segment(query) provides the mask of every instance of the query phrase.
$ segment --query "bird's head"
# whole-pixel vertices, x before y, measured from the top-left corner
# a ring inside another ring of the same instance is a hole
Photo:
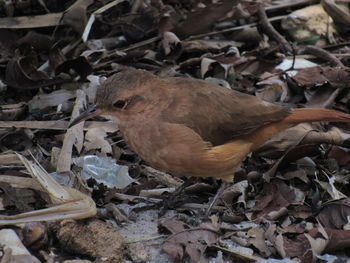
[[[148,71],[131,68],[124,68],[104,81],[101,86],[97,88],[95,103],[82,113],[70,123],[69,128],[84,120],[100,115],[111,115],[117,118],[119,122],[126,121],[131,121],[138,118],[142,115],[145,117],[150,114],[155,110],[156,106],[161,98],[161,96],[153,87],[157,86],[155,82],[161,83],[161,79],[160,79]],[[156,90],[161,90],[157,88]]]

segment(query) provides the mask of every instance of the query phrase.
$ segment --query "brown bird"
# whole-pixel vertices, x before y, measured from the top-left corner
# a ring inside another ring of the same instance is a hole
[[[99,88],[96,95],[96,104],[71,122],[70,127],[83,120],[99,115],[111,115],[117,118],[120,130],[127,144],[145,161],[156,168],[178,176],[213,177],[232,182],[234,173],[249,153],[255,150],[275,134],[295,124],[306,122],[326,121],[343,122],[350,122],[350,115],[338,111],[320,108],[309,108],[295,109],[266,102],[250,95],[245,94],[197,79],[185,78],[160,78],[146,71],[130,68],[126,68],[107,79]]]

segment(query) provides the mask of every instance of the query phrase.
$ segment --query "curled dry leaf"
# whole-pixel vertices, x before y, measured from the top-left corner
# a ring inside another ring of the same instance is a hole
[[[91,0],[78,0],[64,12],[62,20],[62,24],[63,23],[72,27],[77,33],[82,34],[84,30],[87,20],[86,10],[88,6],[92,4],[95,1]]]
[[[292,78],[298,85],[303,86],[307,88],[318,86],[328,83],[335,88],[347,88],[350,80],[350,68],[345,67],[341,68],[342,67],[318,66],[314,67],[301,69],[300,69],[296,75]]]
[[[248,27],[243,27],[241,30],[233,32],[232,36],[230,37],[234,40],[239,42],[243,42],[248,45],[250,45],[253,47],[257,46],[263,39],[263,37],[256,28]]]
[[[169,60],[169,57],[175,59],[179,58],[181,56],[183,48],[182,49],[182,44],[181,42],[175,34],[171,32],[164,32],[162,42],[162,46],[164,54],[166,55]]]
[[[247,180],[243,180],[225,189],[223,193],[221,198],[224,200],[227,205],[232,205],[233,203],[234,198],[238,197],[237,203],[243,203],[245,207],[246,205],[246,193],[249,185]]]
[[[289,186],[285,183],[281,181],[273,181],[275,182],[265,184],[264,190],[265,196],[258,200],[254,208],[253,209],[255,212],[252,218],[260,222],[264,218],[272,219],[274,220],[278,218],[287,213],[287,206],[293,205],[302,204],[305,198],[305,193],[296,188]]]
[[[255,95],[256,93],[256,97],[269,102],[276,102],[280,101],[283,102],[288,101],[291,95],[289,90],[287,84],[281,80],[277,78],[270,78],[268,79],[257,83],[257,85],[261,85],[265,86],[261,89],[257,89]]]
[[[321,88],[309,89],[304,92],[306,98],[308,102],[304,105],[311,108],[313,107],[316,108],[327,108],[331,107],[334,103],[334,101],[339,94],[341,90],[340,88],[335,89],[327,85],[326,85]]]
[[[146,37],[156,33],[158,29],[159,17],[159,13],[157,9],[151,7],[141,10],[136,13],[131,13],[119,18],[117,26],[119,25],[123,34],[127,40],[132,42],[141,40]]]
[[[22,102],[20,103],[8,105],[1,105],[0,108],[0,120],[3,121],[8,121],[17,120],[25,111],[27,107],[26,103]]]
[[[317,218],[322,225],[326,228],[339,229],[348,229],[349,231],[349,227],[350,221],[349,223],[350,207],[350,198],[345,199],[332,202],[329,202],[323,206],[320,212],[318,213]]]
[[[213,59],[207,58],[203,58],[201,61],[201,76],[202,78],[209,77],[214,77],[219,78],[226,79],[230,70],[232,67],[231,65],[225,64],[220,63]]]
[[[315,181],[316,182],[331,196],[332,200],[337,200],[341,199],[346,198],[346,195],[345,195],[336,188],[335,183],[335,178],[334,176],[330,177],[326,176],[328,180],[328,182],[320,181],[320,180],[316,178]]]
[[[228,89],[231,89],[231,87],[229,83],[223,79],[210,77],[208,77],[204,79],[206,80],[206,81],[220,86],[224,87]]]
[[[219,20],[223,20],[227,18],[242,19],[247,19],[251,17],[252,15],[256,14],[257,10],[258,10],[259,4],[254,2],[240,2],[231,9],[233,10],[224,17]]]
[[[174,219],[170,219],[161,223],[161,227],[162,226],[169,230],[173,234],[163,243],[163,250],[171,256],[174,261],[181,261],[185,255],[189,256],[192,262],[199,262],[203,257],[206,247],[211,245],[216,242],[218,236],[217,229],[215,229],[213,225],[201,225],[196,228],[192,228],[184,223],[178,220]]]
[[[68,100],[72,99],[76,97],[76,92],[72,90],[69,90],[61,89],[47,94],[39,94],[34,96],[28,103],[29,110],[31,111],[35,109],[44,109],[50,107],[56,107],[60,105],[62,105],[61,109],[63,110],[61,111],[66,111],[72,108],[72,104],[74,104]]]
[[[115,6],[122,3],[126,1],[127,0],[114,0],[105,5],[104,5],[100,8],[94,11],[90,16],[85,28],[82,36],[82,40],[85,42],[87,42],[90,32],[95,21],[99,17],[103,15],[103,13],[109,10]]]
[[[311,181],[308,178],[306,173],[304,169],[299,169],[295,171],[289,171],[280,176],[277,176],[277,177],[285,180],[298,179],[302,181],[306,184],[307,184]]]
[[[218,1],[214,1],[208,4],[203,8],[198,8],[187,14],[186,19],[180,23],[176,24],[175,27],[172,31],[173,32],[180,37],[183,38],[194,35],[204,33],[211,30],[214,24],[222,18],[226,16],[226,15],[239,1],[224,0],[219,2]],[[205,17],[205,19],[202,18]]]
[[[276,135],[257,150],[256,153],[261,156],[269,158],[278,158],[289,149],[296,147],[297,145],[318,144],[326,143],[330,144],[341,145],[344,141],[349,139],[350,134],[344,133],[339,128],[334,127],[328,131],[323,131],[322,124],[315,124],[303,123],[288,129]]]
[[[324,227],[319,224],[306,223],[302,225],[300,224],[297,225],[293,224],[289,225],[288,228],[279,228],[272,224],[266,232],[265,236],[275,247],[282,257],[297,258],[303,263],[315,262],[316,256],[325,252],[337,250],[349,247],[350,245],[350,230],[342,230]]]
[[[91,217],[96,214],[96,206],[93,200],[88,196],[73,188],[61,186],[53,179],[49,175],[36,161],[34,162],[30,161],[18,153],[17,155],[33,178],[35,178],[38,182],[49,195],[51,202],[55,205],[49,208],[10,216],[0,216],[0,225],[17,224],[36,221],[46,221],[68,219],[81,219]]]
[[[17,42],[19,45],[27,44],[33,46],[34,50],[36,50],[38,52],[48,51],[50,50],[53,43],[53,41],[52,37],[49,36],[44,34],[38,33],[34,31],[29,31],[26,35],[19,39]]]
[[[303,226],[299,225],[290,225],[287,232],[285,229],[279,228],[275,225],[271,225],[267,231],[265,236],[274,246],[277,250],[280,255],[284,258],[294,258],[298,259],[302,263],[308,263],[315,262],[316,256],[317,254],[322,253],[326,246],[329,241],[328,235],[323,228],[319,225],[314,226],[310,223]]]
[[[267,244],[265,240],[265,231],[263,231],[263,229],[259,227],[253,227],[247,232],[248,238],[248,245],[252,245],[259,250],[262,255],[266,257],[266,256],[270,256],[272,253],[272,252],[267,245]]]
[[[9,86],[20,89],[36,89],[47,86],[64,82],[64,80],[58,78],[56,79],[50,79],[47,74],[42,71],[37,70],[37,69],[33,63],[33,57],[18,57],[20,58],[15,57],[7,63],[4,82]]]
[[[101,152],[105,154],[110,153],[112,153],[112,148],[109,142],[106,140],[107,134],[103,128],[104,127],[98,127],[90,129],[89,129],[85,135],[85,139],[84,146],[87,151],[94,149],[101,149]]]

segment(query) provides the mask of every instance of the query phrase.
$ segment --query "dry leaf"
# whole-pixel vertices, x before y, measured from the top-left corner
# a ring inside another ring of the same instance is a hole
[[[96,206],[93,200],[88,196],[73,188],[61,186],[53,179],[49,175],[38,163],[31,162],[21,155],[17,154],[18,157],[26,167],[31,176],[37,180],[37,181],[47,192],[54,206],[48,208],[10,216],[0,216],[0,225],[18,224],[23,223],[37,221],[46,221],[68,219],[68,218],[75,219],[79,219],[91,217],[96,214]]]
[[[167,239],[163,245],[163,250],[171,256],[174,261],[182,260],[185,255],[189,256],[192,262],[199,262],[203,257],[206,247],[212,245],[217,239],[218,235],[213,227],[204,226],[200,226],[197,228],[191,228],[187,225],[182,222],[175,219],[171,219],[161,223],[161,225],[171,231],[172,235]]]
[[[101,149],[101,152],[105,154],[110,153],[112,153],[112,148],[109,142],[105,139],[107,135],[103,128],[96,127],[98,128],[95,128],[89,129],[85,135],[85,139],[84,146],[86,151],[88,151],[94,149]]]

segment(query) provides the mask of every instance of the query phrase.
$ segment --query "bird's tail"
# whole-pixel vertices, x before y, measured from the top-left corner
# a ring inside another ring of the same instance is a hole
[[[233,168],[238,167],[245,158],[247,154],[255,150],[277,133],[295,124],[306,122],[316,122],[320,121],[335,122],[350,122],[350,114],[348,114],[333,110],[320,108],[303,108],[301,109],[294,109],[290,115],[279,121],[270,123],[259,128],[248,134],[230,142],[214,147],[210,150],[205,152],[205,157],[209,159],[205,163],[210,164],[212,160],[216,164],[220,162],[222,164],[227,164],[222,166],[226,168],[226,173],[223,172],[216,177],[223,179],[225,181],[233,181]]]
[[[297,124],[307,122],[317,122],[321,121],[330,122],[350,122],[350,114],[345,113],[329,109],[317,108],[302,108],[298,109],[294,109],[292,113],[288,116],[281,120],[261,127],[244,138],[246,140],[252,142],[252,146],[251,151],[255,150],[269,139],[274,135],[287,128],[294,124]]]
[[[341,112],[329,109],[319,108],[302,108],[298,109],[294,109],[292,113],[281,121],[284,123],[295,124],[305,122],[316,122],[320,121],[331,122],[350,122],[350,114],[348,114]]]

